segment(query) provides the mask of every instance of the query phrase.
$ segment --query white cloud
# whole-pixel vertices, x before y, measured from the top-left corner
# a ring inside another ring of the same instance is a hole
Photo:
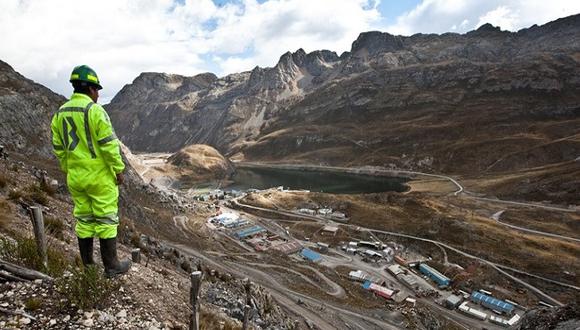
[[[410,35],[416,33],[442,33],[452,30],[456,32],[464,32],[475,29],[486,22],[500,27],[505,30],[516,30],[536,24],[540,25],[559,18],[580,13],[580,1],[572,0],[488,0],[484,1],[464,0],[422,0],[414,9],[399,16],[394,24],[387,26],[385,30],[394,34]]]
[[[254,0],[241,0],[218,7],[210,0],[103,0],[91,3],[69,0],[40,1],[2,0],[0,7],[0,59],[9,63],[18,71],[64,95],[71,93],[68,77],[74,65],[88,64],[96,70],[105,88],[102,92],[102,102],[107,102],[125,84],[129,83],[142,71],[157,71],[191,75],[219,67],[219,75],[250,69],[256,65],[265,66],[274,65],[282,53],[302,47],[308,50],[327,48],[340,51],[349,49],[351,43],[361,31],[370,29],[380,18],[375,1],[359,0],[273,0],[261,4]],[[213,64],[205,61],[212,58],[221,59]]]
[[[210,70],[219,75],[251,69],[256,66],[273,66],[284,52],[304,48],[307,52],[327,48],[339,53],[348,50],[360,32],[380,29],[382,21],[378,0],[272,0],[262,3],[255,0],[236,0],[218,7],[212,0],[103,0],[91,3],[71,0],[1,0],[0,5],[0,59],[7,62],[24,75],[37,81],[64,95],[72,92],[68,80],[71,68],[79,64],[88,64],[97,71],[105,88],[102,92],[102,102],[107,102],[125,84],[129,83],[143,71],[155,71],[191,75]],[[471,1],[467,0],[422,0],[414,9],[399,16],[394,24],[385,28],[391,33],[404,34],[454,31],[464,32],[488,21],[505,29],[516,29],[580,12],[580,1],[504,0]]]
[[[479,18],[478,26],[489,23],[495,26],[499,26],[505,30],[515,30],[519,21],[518,14],[512,12],[512,10],[505,6],[500,6],[495,9],[485,14]]]

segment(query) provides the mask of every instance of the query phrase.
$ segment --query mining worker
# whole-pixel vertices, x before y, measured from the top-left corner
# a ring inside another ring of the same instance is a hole
[[[99,237],[101,254],[106,276],[110,277],[127,272],[132,264],[129,260],[118,261],[116,245],[117,229],[119,223],[118,210],[119,185],[124,181],[123,173],[125,166],[121,156],[120,146],[108,115],[102,106],[96,103],[102,88],[97,75],[94,70],[84,64],[73,68],[70,78],[74,91],[69,101],[62,105],[53,116],[51,125],[53,147],[62,171],[66,174],[68,187],[74,203],[75,230],[78,238],[81,259],[84,265],[94,264],[93,257],[93,237]]]

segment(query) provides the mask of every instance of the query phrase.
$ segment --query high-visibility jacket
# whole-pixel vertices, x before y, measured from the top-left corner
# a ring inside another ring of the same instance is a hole
[[[101,238],[109,238],[116,237],[119,220],[118,215],[118,200],[119,192],[116,183],[116,175],[124,170],[125,166],[121,156],[119,142],[116,137],[108,115],[101,105],[92,102],[87,95],[75,93],[54,115],[51,123],[53,150],[59,161],[61,168],[67,175],[67,185],[74,203],[74,215],[77,220],[76,229],[78,237],[83,238],[97,236]]]
[[[53,117],[51,127],[53,136],[52,141],[55,154],[60,162],[61,168],[65,173],[76,167],[108,166],[114,174],[122,172],[125,167],[120,152],[120,146],[112,126],[108,115],[102,106],[92,101],[88,95],[74,93],[69,101],[62,105]]]

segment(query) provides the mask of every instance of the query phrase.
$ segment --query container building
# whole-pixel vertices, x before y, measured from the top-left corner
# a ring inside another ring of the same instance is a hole
[[[321,232],[322,235],[328,235],[335,236],[338,230],[338,227],[334,226],[324,226]]]
[[[419,268],[422,273],[426,275],[434,281],[441,287],[450,286],[448,285],[452,282],[449,278],[445,276],[435,269],[431,267],[426,264],[423,263],[419,265]]]
[[[453,295],[448,296],[445,301],[445,306],[450,309],[454,309],[458,307],[462,301],[463,300],[462,297],[455,295],[451,294]]]
[[[511,326],[515,325],[519,320],[520,320],[521,316],[517,314],[516,313],[513,317],[508,320],[508,325]]]
[[[363,282],[369,281],[372,283],[379,284],[377,285],[381,285],[385,282],[383,280],[377,277],[374,277],[365,272],[361,270],[356,270],[358,271],[353,271],[349,272],[349,279],[360,282],[365,283]]]
[[[326,216],[331,214],[333,210],[329,208],[320,208],[322,209],[318,209],[317,212],[320,215]]]
[[[490,315],[489,320],[490,322],[501,326],[508,327],[509,325],[508,320],[505,319],[498,316],[492,315]]]
[[[510,314],[514,311],[514,306],[506,302],[481,293],[482,292],[477,292],[473,291],[471,297],[471,301],[478,303],[487,308],[501,312],[501,313]]]
[[[395,262],[396,262],[401,265],[404,266],[408,265],[407,264],[407,260],[406,260],[402,257],[397,255],[397,256],[394,257]]]
[[[381,246],[381,243],[379,242],[360,241],[359,241],[358,244],[358,246],[372,249],[376,250],[380,250]]]
[[[397,276],[400,274],[403,274],[404,272],[400,267],[398,264],[394,264],[387,267],[388,273],[389,271],[392,275]]]
[[[378,296],[380,296],[386,299],[392,299],[392,297],[396,292],[385,287],[371,282],[371,281],[368,280],[363,283],[363,288],[372,292]]]
[[[323,252],[327,252],[329,248],[329,245],[325,243],[321,242],[317,242],[317,246],[320,251]]]
[[[383,258],[383,256],[382,254],[372,250],[365,250],[363,255],[373,260],[379,260]]]
[[[316,211],[311,209],[303,208],[299,209],[298,208],[298,212],[303,214],[312,215],[316,215]]]
[[[459,307],[459,310],[464,313],[470,316],[477,318],[481,320],[485,320],[487,318],[487,314],[477,309],[473,308],[467,306],[467,302],[463,302]]]

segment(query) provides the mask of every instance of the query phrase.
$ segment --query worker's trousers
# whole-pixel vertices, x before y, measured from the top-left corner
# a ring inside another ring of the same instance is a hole
[[[118,210],[118,201],[119,191],[116,182],[116,178],[110,169],[104,165],[87,162],[81,166],[75,166],[68,171],[67,176],[67,184],[74,203],[74,209],[73,213],[76,220],[75,230],[78,237],[83,238],[96,237],[104,239],[113,238],[117,236],[117,228],[119,223]]]

